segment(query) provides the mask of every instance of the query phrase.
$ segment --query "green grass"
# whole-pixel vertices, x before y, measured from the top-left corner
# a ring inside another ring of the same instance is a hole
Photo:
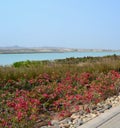
[[[98,73],[103,72],[107,72],[110,70],[114,70],[119,71],[120,69],[120,56],[112,55],[114,56],[97,57],[93,57],[75,58],[68,58],[59,60],[51,61],[32,61],[26,60],[28,61],[17,62],[15,63],[11,66],[4,66],[6,67],[1,66],[0,69],[0,79],[8,80],[11,79],[16,80],[19,78],[23,78],[25,77],[29,79],[32,78],[34,78],[40,74],[46,73],[50,74],[53,72],[54,72],[60,75],[60,76],[64,74],[64,72],[69,72],[69,71],[73,73],[77,71],[79,73],[83,72]]]

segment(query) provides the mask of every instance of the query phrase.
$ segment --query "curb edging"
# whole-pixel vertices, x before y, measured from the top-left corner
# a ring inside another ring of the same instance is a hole
[[[80,128],[100,128],[98,127],[102,125],[111,119],[119,114],[120,114],[120,105],[117,106],[112,108],[108,110],[104,113],[103,113],[97,117],[89,121],[81,126],[77,127]]]

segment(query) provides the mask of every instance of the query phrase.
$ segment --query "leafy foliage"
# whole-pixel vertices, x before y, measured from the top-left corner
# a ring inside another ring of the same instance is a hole
[[[13,127],[28,128],[35,126],[38,120],[43,120],[47,123],[53,118],[56,113],[59,117],[63,117],[68,116],[72,113],[72,109],[74,108],[78,111],[80,105],[84,106],[86,105],[90,107],[91,104],[95,104],[109,97],[119,94],[120,82],[120,72],[119,74],[120,65],[119,56],[109,56],[101,58],[94,57],[96,58],[91,57],[83,58],[71,58],[63,60],[57,60],[53,62],[49,61],[33,61],[19,62],[14,64],[10,67],[0,67],[0,123],[0,127],[4,127],[9,128]],[[89,108],[85,109],[85,111],[88,112]]]

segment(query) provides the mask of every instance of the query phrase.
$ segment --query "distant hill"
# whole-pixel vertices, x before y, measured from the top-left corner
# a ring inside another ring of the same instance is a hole
[[[17,54],[22,53],[54,53],[69,52],[107,52],[111,51],[109,52],[114,51],[119,51],[120,53],[120,50],[116,50],[102,49],[81,49],[67,48],[53,47],[23,47],[17,46],[13,46],[11,47],[0,47],[0,54],[13,54],[17,53],[15,54],[19,53]]]

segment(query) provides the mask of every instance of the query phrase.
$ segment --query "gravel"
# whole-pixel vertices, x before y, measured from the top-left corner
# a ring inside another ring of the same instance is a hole
[[[86,111],[81,110],[81,111],[73,113],[71,116],[65,119],[60,121],[56,120],[52,120],[51,122],[51,126],[43,126],[39,128],[76,128],[92,119],[96,117],[102,113],[103,113],[109,109],[116,106],[120,104],[120,95],[116,96],[115,96],[108,98],[103,102],[96,104],[98,105],[91,106],[90,113],[86,113]]]

